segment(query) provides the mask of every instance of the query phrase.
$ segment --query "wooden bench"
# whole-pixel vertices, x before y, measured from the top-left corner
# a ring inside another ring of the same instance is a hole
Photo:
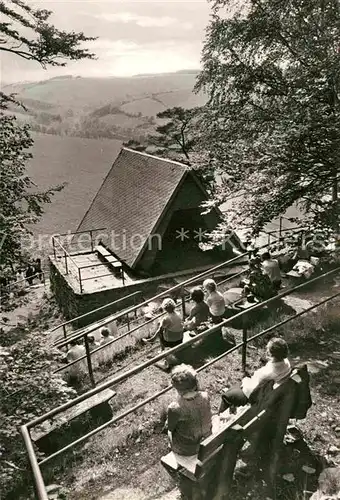
[[[50,452],[51,448],[55,448],[61,438],[61,435],[67,433],[67,425],[74,421],[74,427],[79,426],[79,418],[89,412],[92,422],[96,424],[109,420],[113,415],[109,402],[117,393],[109,389],[107,389],[81,402],[61,413],[37,426],[31,430],[31,440],[37,444],[40,449],[45,449]]]
[[[267,425],[275,416],[275,435],[271,436],[274,452],[267,458],[270,469],[269,477],[272,481],[276,473],[280,451],[280,445],[282,444],[295,398],[295,383],[300,381],[296,370],[276,388],[272,390],[268,399],[253,406],[248,405],[239,409],[238,414],[228,422],[220,424],[217,431],[213,429],[213,434],[204,440],[200,445],[197,456],[189,457],[180,456],[171,452],[161,458],[161,463],[171,475],[177,474],[180,479],[180,488],[184,494],[195,500],[210,500],[222,498],[230,488],[238,455],[246,440],[250,442],[255,451],[268,429]]]
[[[232,420],[224,424],[222,423],[213,426],[213,434],[204,440],[200,445],[197,456],[181,456],[171,452],[161,458],[161,463],[172,476],[175,474],[180,476],[180,487],[185,496],[191,497],[197,499],[204,498],[209,490],[211,495],[210,480],[210,476],[212,475],[214,466],[217,461],[217,457],[220,457],[225,443],[240,437],[238,426],[234,428],[240,418],[249,411],[249,405],[241,410],[240,414]]]
[[[107,249],[100,245],[98,245],[95,249],[100,256],[102,256],[105,261],[109,264],[116,270],[118,270],[122,268],[122,263],[111,254]]]

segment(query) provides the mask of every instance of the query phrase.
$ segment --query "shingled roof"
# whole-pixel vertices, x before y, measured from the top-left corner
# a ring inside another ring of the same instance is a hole
[[[162,215],[183,181],[188,171],[187,165],[132,150],[127,148],[123,148],[117,158],[107,176],[104,180],[97,194],[79,226],[78,231],[85,231],[98,228],[107,228],[109,232],[115,231],[117,248],[113,248],[112,243],[107,246],[132,268],[135,264],[142,249],[138,247],[138,236],[134,245],[124,243],[124,239],[129,242],[134,235],[139,235],[143,236],[145,242],[153,231]]]

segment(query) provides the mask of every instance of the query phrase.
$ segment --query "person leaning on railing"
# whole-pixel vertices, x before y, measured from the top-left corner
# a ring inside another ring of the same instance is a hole
[[[177,399],[169,405],[167,413],[167,421],[164,427],[167,429],[172,451],[177,454],[187,456],[192,456],[197,454],[200,443],[212,433],[212,415],[208,393],[200,391],[196,372],[190,365],[181,364],[174,368],[172,372],[171,379],[172,386],[177,390]]]
[[[231,413],[235,410],[235,407],[242,406],[256,401],[255,393],[264,382],[271,381],[277,383],[290,374],[291,370],[291,366],[288,357],[288,346],[284,339],[280,338],[273,338],[268,343],[266,349],[267,363],[261,368],[255,371],[252,377],[244,377],[240,385],[237,385],[229,389],[223,391],[219,413],[223,412],[229,408]]]

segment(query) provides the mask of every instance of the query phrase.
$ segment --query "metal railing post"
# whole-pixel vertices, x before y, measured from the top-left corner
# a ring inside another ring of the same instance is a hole
[[[153,401],[172,389],[171,385],[154,394],[131,408],[116,416],[109,421],[49,456],[45,458],[38,463],[29,434],[28,429],[33,427],[76,405],[90,397],[108,388],[112,388],[113,386],[153,364],[168,355],[168,353],[163,353],[144,363],[110,380],[96,388],[91,390],[69,402],[62,405],[37,418],[21,427],[21,431],[24,439],[35,481],[38,493],[38,500],[48,500],[43,479],[41,473],[40,467],[47,462],[98,433],[107,427],[114,424]],[[339,292],[316,304],[250,337],[248,341],[251,342],[268,334],[295,319],[317,308],[335,298],[340,297]],[[209,361],[204,365],[198,368],[198,372],[205,370],[214,364],[240,348],[242,344],[238,344],[226,352]],[[185,343],[187,346],[178,346],[170,350],[171,353],[175,353],[197,341],[197,339],[192,339]],[[216,325],[208,331],[198,335],[198,339],[204,338],[216,331],[219,325]],[[338,267],[337,269],[324,274],[329,276],[340,271]],[[261,304],[253,306],[255,310],[261,309]],[[281,294],[282,297],[290,294],[292,290]],[[304,285],[299,285],[293,289],[302,289]],[[315,278],[309,282],[316,282],[320,278]],[[271,303],[274,300],[269,298],[267,302]],[[231,320],[225,320],[223,323],[227,324]],[[236,317],[243,316],[240,312]]]
[[[93,368],[92,366],[91,355],[88,340],[88,336],[86,335],[85,334],[84,338],[86,353],[88,367],[89,375],[90,380],[93,387],[95,387],[96,386],[93,373]]]
[[[67,255],[65,249],[64,252],[65,266],[66,274],[68,274],[68,270]]]
[[[48,495],[46,491],[46,487],[43,478],[37,458],[34,449],[29,433],[27,426],[23,425],[21,428],[21,431],[26,448],[28,454],[30,465],[35,481],[35,488],[38,500],[48,500]]]
[[[88,232],[90,233],[91,245],[91,252],[95,251],[94,250],[93,241],[93,231],[91,230]]]
[[[183,293],[181,298],[182,306],[182,317],[184,321],[186,317],[186,310],[185,297]]]
[[[65,339],[67,338],[66,325],[65,324],[61,325],[63,326],[63,335]]]
[[[136,320],[137,317],[137,309],[134,310],[134,316]],[[134,304],[134,308],[137,304],[136,303],[136,297],[135,295],[133,300]]]
[[[242,370],[244,374],[246,374],[246,370],[247,354],[247,343],[248,331],[246,326],[244,325],[242,333],[242,343],[243,341],[242,350]]]
[[[279,241],[281,241],[282,235],[282,224],[283,218],[284,217],[280,216],[279,223]]]
[[[80,291],[81,295],[83,292],[82,282],[81,275],[81,268],[78,268],[78,275],[79,279]]]
[[[55,243],[54,236],[52,236],[52,242],[54,257],[56,260],[56,252]]]

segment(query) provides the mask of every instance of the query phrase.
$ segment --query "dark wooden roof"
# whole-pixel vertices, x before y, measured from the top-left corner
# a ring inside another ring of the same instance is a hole
[[[139,242],[144,243],[152,232],[188,172],[188,167],[183,164],[132,150],[123,147],[97,194],[79,226],[78,231],[84,231],[105,227],[116,235],[116,244],[113,248],[112,241],[108,243],[109,248],[132,268],[142,250],[142,246],[138,247]],[[135,235],[135,246],[129,243]],[[126,237],[127,244],[123,244]]]

